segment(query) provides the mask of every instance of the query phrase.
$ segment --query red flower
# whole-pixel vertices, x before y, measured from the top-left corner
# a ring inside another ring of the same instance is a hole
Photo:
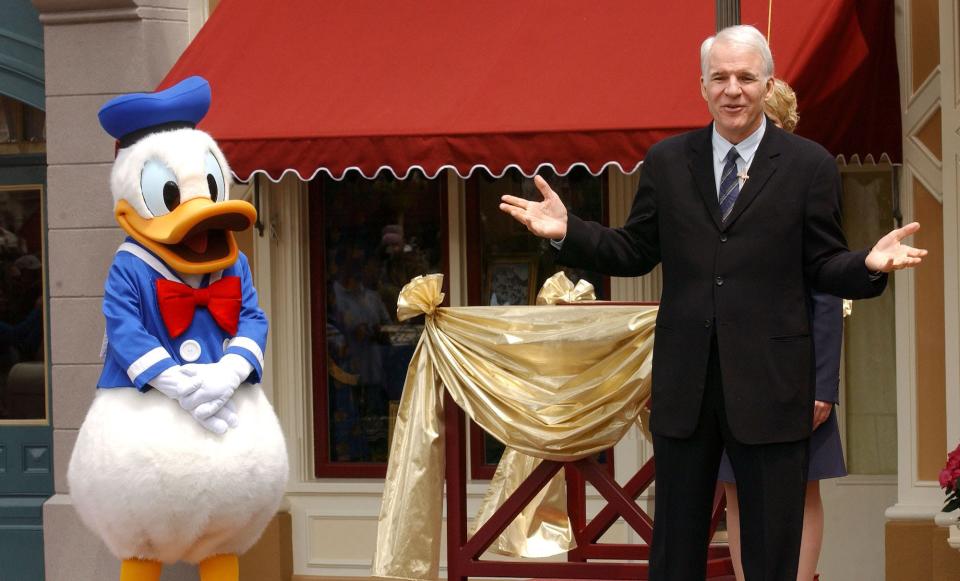
[[[939,474],[940,487],[948,491],[948,497],[958,493],[957,484],[960,479],[960,445],[948,454],[946,465]]]
[[[939,483],[941,487],[946,490],[950,491],[954,490],[954,484],[956,481],[958,476],[949,470],[945,468],[940,472],[939,477]]]

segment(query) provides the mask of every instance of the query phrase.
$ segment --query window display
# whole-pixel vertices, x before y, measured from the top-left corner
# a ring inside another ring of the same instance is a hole
[[[444,235],[445,213],[442,180],[429,180],[419,173],[402,180],[384,176],[370,181],[354,174],[339,182],[325,177],[314,182],[311,194],[311,252],[314,355],[314,377],[317,475],[375,475],[386,468],[391,414],[400,399],[408,365],[422,330],[422,319],[399,323],[396,318],[396,300],[401,289],[413,276],[444,271]],[[366,463],[359,472],[341,467]]]

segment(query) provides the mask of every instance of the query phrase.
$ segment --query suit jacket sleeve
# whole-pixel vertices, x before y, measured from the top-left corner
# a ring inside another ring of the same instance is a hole
[[[568,215],[567,233],[557,259],[561,264],[579,268],[585,268],[611,276],[637,276],[649,273],[660,261],[659,230],[657,210],[657,190],[655,176],[655,149],[652,147],[643,165],[638,189],[629,215],[623,228],[609,228],[595,222],[584,221],[572,214]]]
[[[811,294],[812,304],[812,312],[811,323],[815,356],[816,378],[815,399],[821,401],[839,403],[839,386],[841,351],[843,328],[842,299],[814,290]]]
[[[805,277],[814,289],[836,296],[857,299],[870,298],[881,295],[888,279],[885,274],[873,280],[864,262],[869,250],[852,252],[848,250],[841,226],[840,199],[841,183],[835,160],[826,154],[817,167],[809,189],[805,206],[804,251]]]

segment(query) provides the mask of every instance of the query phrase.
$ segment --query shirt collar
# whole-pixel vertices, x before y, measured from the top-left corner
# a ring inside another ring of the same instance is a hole
[[[128,235],[116,252],[126,252],[135,256],[166,279],[176,282],[182,282],[193,288],[203,288],[223,277],[223,270],[218,270],[213,273],[193,275],[177,272],[172,269],[147,247]]]
[[[763,121],[755,131],[736,145],[737,151],[748,168],[764,135],[767,121],[765,116]],[[715,122],[712,126],[712,141],[713,151],[715,159],[724,159],[730,149],[734,145],[719,134],[716,129]]]

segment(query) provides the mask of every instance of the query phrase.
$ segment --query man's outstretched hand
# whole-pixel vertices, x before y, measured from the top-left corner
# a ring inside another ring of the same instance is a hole
[[[538,202],[509,195],[502,196],[502,202],[499,207],[525,226],[531,232],[540,237],[556,240],[561,240],[566,236],[567,226],[567,211],[559,197],[540,176],[534,176],[534,183],[543,197],[543,201]]]
[[[927,255],[927,250],[914,248],[900,242],[920,229],[919,223],[913,222],[900,228],[893,230],[878,241],[865,259],[866,266],[872,272],[888,272],[911,267],[919,265],[923,257]]]

